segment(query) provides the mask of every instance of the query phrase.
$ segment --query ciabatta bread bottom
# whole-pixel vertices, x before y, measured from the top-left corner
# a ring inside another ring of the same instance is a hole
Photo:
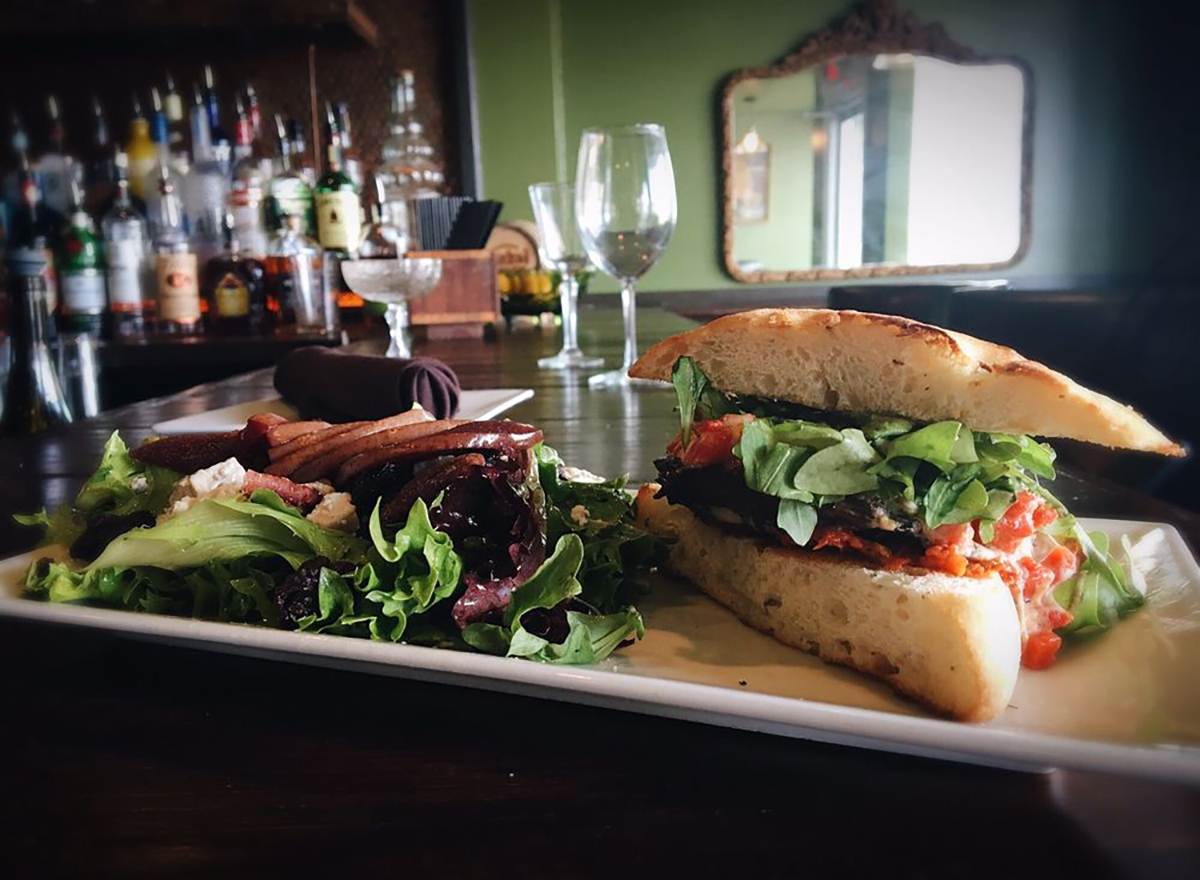
[[[1008,705],[1019,670],[1021,644],[1019,624],[1010,591],[997,575],[979,578],[873,569],[835,555],[781,547],[704,524],[684,507],[653,497],[659,486],[648,483],[637,496],[637,519],[651,532],[671,540],[667,566],[670,572],[690,581],[749,625],[789,645],[884,679],[896,689],[955,719],[980,722],[992,719]]]

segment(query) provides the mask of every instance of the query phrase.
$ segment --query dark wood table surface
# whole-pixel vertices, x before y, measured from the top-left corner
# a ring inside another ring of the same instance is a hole
[[[892,755],[526,698],[156,645],[73,629],[0,620],[0,657],[6,669],[0,739],[7,762],[0,774],[0,877],[237,877],[248,876],[613,877],[848,876],[901,877],[1200,877],[1200,791],[1182,786],[1073,772],[1025,774]],[[644,478],[677,426],[670,392],[590,392],[576,379],[536,369],[535,359],[557,347],[556,333],[527,328],[491,341],[444,341],[420,347],[454,366],[466,387],[535,387],[537,395],[510,415],[539,425],[568,461],[598,472]],[[115,427],[136,443],[160,420],[273,395],[267,370],[119,409],[52,435],[0,442],[0,556],[28,547],[35,537],[10,525],[8,514],[68,499],[94,466],[103,441]],[[1054,488],[1078,513],[1173,522],[1198,546],[1200,517],[1120,488],[1064,476]],[[584,346],[616,362],[620,345],[617,311],[589,308],[581,319]],[[641,317],[643,345],[689,326],[682,318],[649,308]]]

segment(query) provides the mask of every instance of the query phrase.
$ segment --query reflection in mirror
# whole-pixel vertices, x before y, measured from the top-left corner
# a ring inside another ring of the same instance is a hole
[[[732,260],[742,276],[820,272],[820,276],[888,273],[888,267],[993,266],[1016,259],[1024,240],[1023,218],[1027,85],[1023,70],[1013,63],[956,63],[926,55],[899,52],[887,54],[842,55],[785,75],[737,81],[727,102],[732,148],[727,194],[731,202]]]

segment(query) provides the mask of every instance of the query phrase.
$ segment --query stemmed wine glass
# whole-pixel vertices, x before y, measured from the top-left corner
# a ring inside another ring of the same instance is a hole
[[[529,193],[538,229],[542,259],[556,269],[561,274],[560,293],[563,333],[563,347],[557,355],[539,359],[538,366],[544,369],[563,369],[596,367],[603,365],[603,359],[587,355],[579,348],[577,335],[578,317],[578,283],[576,275],[588,265],[587,255],[581,242],[575,216],[575,186],[567,183],[539,183],[529,186]]]
[[[394,259],[371,259],[349,260],[342,263],[343,276],[349,288],[364,299],[385,304],[387,308],[385,320],[389,328],[389,347],[384,355],[388,357],[412,358],[411,341],[408,334],[409,320],[409,301],[424,296],[437,286],[442,277],[442,261],[434,258],[412,258],[401,256]]]
[[[654,123],[584,130],[580,145],[576,179],[576,213],[581,238],[590,260],[620,283],[624,321],[624,354],[621,369],[590,376],[590,387],[624,387],[657,382],[631,379],[626,373],[637,358],[635,281],[648,271],[665,250],[676,224],[677,206],[673,170],[664,128]]]

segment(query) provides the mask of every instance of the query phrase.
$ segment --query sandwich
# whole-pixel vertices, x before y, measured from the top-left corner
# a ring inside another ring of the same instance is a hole
[[[1056,437],[1171,456],[1185,451],[1132,410],[1008,348],[907,319],[849,311],[767,308],[729,316],[658,343],[631,367],[630,376],[673,382],[679,400],[680,431],[656,464],[658,480],[641,488],[636,503],[638,522],[670,543],[664,567],[694,584],[751,626],[789,645],[873,675],[945,716],[968,721],[989,721],[1008,705],[1021,666],[1039,670],[1053,664],[1065,635],[1105,630],[1145,601],[1103,534],[1086,532],[1045,485],[1054,478],[1055,451],[1039,438]]]
[[[632,525],[632,500],[622,480],[608,481],[565,466],[536,427],[509,421],[440,420],[419,408],[382,419],[338,424],[255,415],[238,431],[151,439],[130,450],[114,432],[97,468],[70,505],[17,520],[46,529],[46,543],[62,548],[33,562],[26,573],[25,596],[52,602],[76,602],[301,631],[461,649],[559,664],[594,662],[645,633],[631,575],[655,549],[655,540]]]

